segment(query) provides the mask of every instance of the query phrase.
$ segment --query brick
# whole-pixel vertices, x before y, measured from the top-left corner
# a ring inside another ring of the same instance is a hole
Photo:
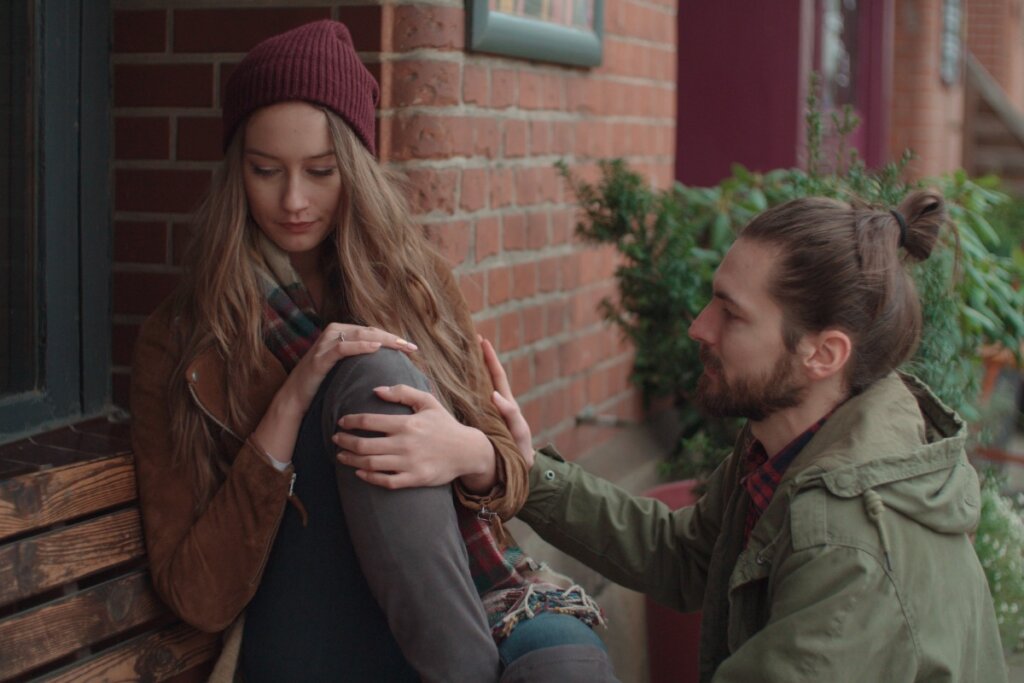
[[[490,99],[489,94],[488,71],[487,67],[469,64],[463,65],[463,75],[462,92],[463,102],[467,104],[476,104],[487,107]]]
[[[223,129],[221,117],[179,117],[177,123],[177,146],[176,155],[178,160],[199,161],[217,161],[223,157]]]
[[[551,144],[550,151],[555,154],[563,155],[572,153],[575,148],[575,124],[568,122],[561,121],[552,123],[551,128]]]
[[[513,158],[525,156],[527,149],[526,144],[527,126],[525,121],[521,120],[507,120],[502,124],[503,132],[503,149],[505,158]]]
[[[562,110],[564,106],[564,86],[566,79],[564,76],[549,73],[544,75],[542,81],[542,105],[544,109],[558,110]]]
[[[467,169],[463,171],[461,177],[460,208],[465,211],[471,212],[486,208],[488,196],[488,171],[484,168],[477,169]]]
[[[112,360],[114,366],[130,366],[132,362],[133,351],[139,330],[139,325],[118,324],[113,324],[111,340]]]
[[[515,174],[513,169],[505,168],[491,169],[490,176],[490,205],[492,209],[502,208],[508,206],[513,203],[515,190]]]
[[[174,51],[180,53],[226,52],[245,53],[263,40],[306,23],[320,19],[330,18],[330,7],[317,8],[178,9],[173,12],[174,30]]]
[[[118,169],[115,173],[115,211],[124,211],[191,213],[196,207],[209,185],[210,175],[207,171],[149,169]]]
[[[539,397],[532,400],[521,403],[521,409],[524,417],[536,434],[543,430],[547,425],[545,421],[546,417],[543,410],[543,397]],[[561,451],[564,453],[569,451]]]
[[[465,44],[465,10],[461,7],[446,7],[431,5],[399,5],[392,8],[391,37],[390,47],[392,52],[403,52],[423,48],[462,50]]]
[[[497,217],[487,217],[476,220],[475,243],[475,261],[479,263],[491,256],[498,254],[500,250],[500,238],[501,228]]]
[[[337,8],[337,19],[342,22],[349,28],[355,49],[360,52],[378,52],[383,49],[384,27],[383,4],[369,4],[367,5],[342,5]]]
[[[499,305],[509,300],[512,288],[512,268],[505,266],[498,266],[491,269],[487,272],[487,277],[488,305],[493,306]]]
[[[511,389],[514,395],[524,393],[530,389],[532,385],[530,374],[530,359],[528,354],[522,354],[508,360],[504,364],[507,371]]]
[[[390,158],[396,160],[443,158],[451,157],[456,146],[455,141],[458,127],[456,118],[417,114],[405,116],[398,116],[391,119],[391,141]]]
[[[167,117],[122,117],[115,117],[114,126],[114,159],[134,160],[139,159],[155,159],[164,160],[169,158],[170,140],[170,123]]]
[[[521,108],[533,110],[541,109],[543,106],[543,82],[541,74],[530,72],[520,72],[518,83],[518,103]]]
[[[535,262],[526,262],[512,267],[512,299],[526,299],[535,295],[537,291],[537,267]]]
[[[171,262],[175,265],[180,265],[184,262],[187,251],[192,239],[193,233],[193,226],[189,223],[172,223],[171,230]]]
[[[491,159],[495,158],[500,154],[501,138],[500,129],[498,120],[491,116],[472,118],[473,124],[473,154]]]
[[[142,222],[114,221],[114,261],[120,263],[167,263],[167,227],[165,223],[155,222]]]
[[[530,136],[529,153],[532,155],[542,155],[550,153],[552,147],[551,140],[551,123],[547,121],[536,120],[530,122],[529,126]]]
[[[493,345],[497,346],[498,336],[499,335],[497,318],[492,317],[484,320],[476,321],[475,325],[477,333],[485,339],[491,341]]]
[[[544,349],[540,349],[534,352],[533,357],[533,380],[536,386],[541,386],[557,379],[559,375],[558,349],[555,345]]]
[[[435,60],[410,60],[390,63],[391,73],[391,83],[390,92],[383,107],[401,107],[417,105],[430,106],[444,106],[457,104],[459,100],[459,63]]]
[[[546,318],[545,308],[541,305],[537,305],[522,310],[524,344],[532,344],[544,338],[546,334],[545,326]]]
[[[560,259],[556,257],[554,258],[548,258],[538,262],[538,288],[540,292],[545,293],[553,292],[558,290],[560,286]]]
[[[600,88],[602,83],[593,79],[579,77],[568,79],[565,83],[566,110],[575,113],[598,113],[601,108],[601,93]]]
[[[521,250],[525,248],[526,240],[526,232],[525,228],[526,222],[525,215],[521,212],[517,211],[503,216],[502,220],[503,226],[503,248],[507,251]]]
[[[483,309],[485,305],[485,278],[486,276],[484,272],[472,272],[458,275],[458,284],[471,314],[477,313]]]
[[[438,245],[442,254],[453,268],[465,261],[468,255],[471,235],[469,223],[465,221],[456,221],[447,223],[430,225],[428,232],[433,242]]]
[[[113,272],[113,313],[123,315],[148,315],[172,292],[178,281],[179,275],[170,273],[126,272]]]
[[[491,76],[491,106],[496,109],[502,109],[514,106],[517,101],[517,72],[505,69],[492,69]]]
[[[527,206],[537,204],[543,201],[544,197],[544,186],[543,188],[544,177],[539,168],[531,167],[521,168],[516,170],[516,191],[517,203],[521,206]]]
[[[217,101],[219,107],[225,100],[225,89],[230,77],[238,66],[238,62],[223,62],[219,68],[218,79],[219,87]]]
[[[208,107],[213,104],[213,67],[209,64],[115,64],[114,69],[114,106],[119,107]]]
[[[522,343],[522,317],[520,311],[515,310],[505,314],[499,317],[498,321],[499,335],[499,342],[498,351],[505,352],[519,348]]]
[[[415,169],[407,171],[410,206],[414,213],[428,213],[436,211],[447,213],[453,213],[455,206],[455,192],[458,179],[458,172],[451,169],[429,169]]]
[[[534,212],[528,215],[526,229],[526,248],[532,250],[539,250],[546,246],[548,242],[548,212],[544,211]]]
[[[575,252],[561,257],[561,264],[560,269],[562,281],[562,288],[566,291],[576,289],[579,285],[579,252]]]
[[[144,10],[140,11],[126,10],[116,10],[113,14],[113,33],[112,46],[114,54],[135,53],[159,53],[166,51],[166,10]]]

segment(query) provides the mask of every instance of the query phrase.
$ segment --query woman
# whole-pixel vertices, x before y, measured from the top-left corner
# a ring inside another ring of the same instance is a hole
[[[141,328],[132,378],[133,441],[151,573],[157,591],[182,619],[206,631],[230,630],[213,677],[230,681],[237,671],[247,680],[496,680],[500,672],[498,640],[506,662],[532,649],[525,637],[510,637],[533,613],[569,614],[591,624],[601,615],[587,596],[537,567],[505,538],[499,521],[513,515],[526,495],[526,466],[489,399],[490,384],[475,345],[469,313],[449,270],[411,219],[395,183],[373,158],[377,84],[356,56],[346,27],[325,19],[263,41],[246,56],[226,84],[223,116],[225,157],[198,215],[181,285]],[[333,464],[331,438],[341,417],[352,412],[396,412],[371,389],[396,382],[433,389],[438,399],[416,411],[432,428],[415,444],[423,462],[420,487],[391,492],[362,482],[350,468]],[[607,668],[589,630],[571,628],[563,643],[586,643],[585,653]],[[457,475],[458,514],[448,484]]]

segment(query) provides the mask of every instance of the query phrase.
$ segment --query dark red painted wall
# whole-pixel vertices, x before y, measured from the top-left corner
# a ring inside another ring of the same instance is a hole
[[[738,162],[756,171],[795,165],[802,136],[802,97],[806,67],[801,67],[801,40],[811,40],[813,36],[802,36],[801,13],[802,0],[773,0],[769,3],[746,0],[680,0],[678,16],[678,110],[676,178],[685,184],[710,185],[729,175],[731,164]]]

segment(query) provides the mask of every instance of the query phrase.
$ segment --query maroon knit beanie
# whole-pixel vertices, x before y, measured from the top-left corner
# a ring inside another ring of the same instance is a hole
[[[226,150],[240,122],[256,109],[283,101],[300,100],[330,108],[345,120],[370,152],[375,155],[375,107],[379,100],[379,86],[357,56],[348,30],[342,23],[331,20],[321,20],[304,25],[261,42],[249,52],[231,75],[226,86],[223,107],[223,143]]]

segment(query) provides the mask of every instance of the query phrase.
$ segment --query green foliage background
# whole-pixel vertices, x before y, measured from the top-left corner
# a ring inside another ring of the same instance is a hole
[[[847,200],[855,198],[883,208],[895,207],[910,190],[922,185],[902,179],[909,155],[874,172],[841,144],[827,167],[820,158],[822,118],[814,112],[808,116],[809,169],[780,169],[758,174],[734,165],[732,176],[713,187],[674,186],[667,190],[655,190],[621,160],[602,161],[600,180],[593,184],[573,178],[564,164],[558,166],[574,190],[583,214],[576,233],[587,242],[613,245],[623,258],[617,268],[618,296],[601,302],[602,314],[631,340],[635,349],[634,380],[647,400],[663,396],[674,397],[683,431],[678,448],[663,469],[667,477],[705,476],[731,447],[738,422],[710,421],[699,416],[688,399],[701,372],[697,346],[687,335],[689,325],[710,298],[713,272],[741,228],[755,215],[772,206],[803,196],[828,196]],[[943,192],[955,231],[946,231],[943,245],[924,263],[911,266],[923,304],[924,329],[921,344],[905,368],[927,382],[942,400],[969,420],[977,419],[979,348],[995,342],[1015,350],[1024,336],[1024,293],[1015,288],[1024,271],[988,219],[1010,199],[995,189],[995,179],[976,181],[959,172],[927,182]],[[848,112],[831,119],[842,141],[858,123]]]

